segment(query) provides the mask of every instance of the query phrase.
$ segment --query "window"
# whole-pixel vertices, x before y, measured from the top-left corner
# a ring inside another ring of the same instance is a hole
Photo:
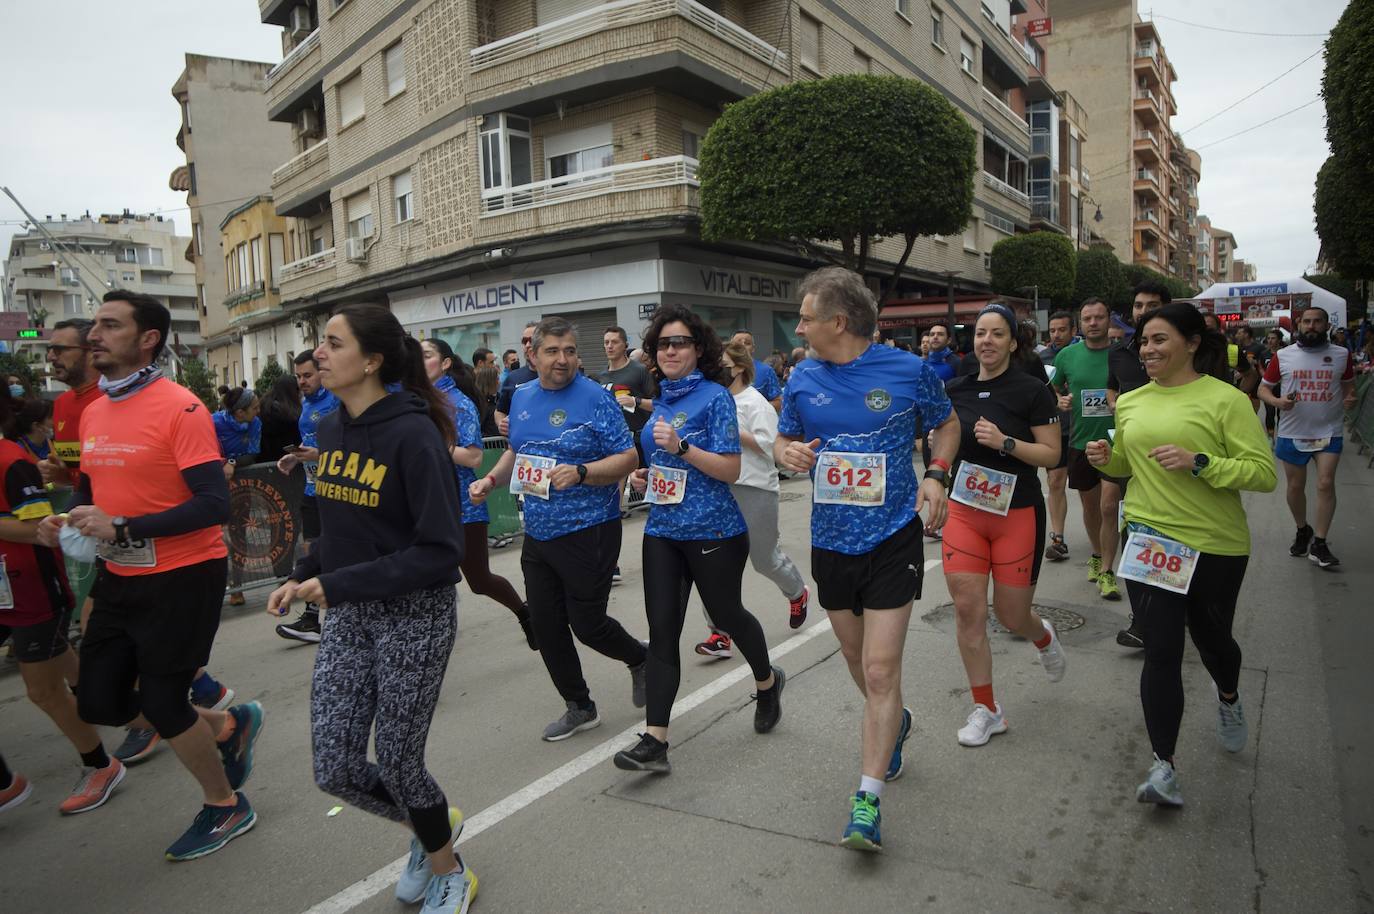
[[[858,48],[854,47],[854,56],[853,71],[858,74],[872,74],[872,59]]]
[[[932,6],[931,11],[932,33],[931,41],[934,45],[943,49],[944,45],[943,22],[943,13],[938,9]]]
[[[250,253],[248,243],[241,243],[235,247],[236,271],[236,289],[241,289],[247,286],[251,281]]]
[[[388,98],[396,96],[405,90],[406,86],[404,49],[403,42],[397,42],[384,52],[384,65],[387,82],[387,88]]]
[[[132,282],[136,280],[136,274],[128,271],[121,272],[121,281],[126,282]]]
[[[895,0],[895,12],[904,19],[910,22],[910,0]]]
[[[81,296],[78,294],[63,294],[63,315],[79,315],[82,313],[81,306]]]
[[[392,194],[395,204],[395,222],[400,223],[411,220],[414,215],[412,179],[412,172],[408,169],[392,177]]]
[[[197,284],[197,299],[201,315],[207,315],[208,312],[205,301],[204,286],[203,284]]]
[[[253,285],[263,280],[264,274],[262,255],[262,238],[259,236],[252,239],[250,243],[250,280]]]
[[[188,164],[188,176],[191,196],[197,196],[197,186],[196,167],[194,162]]]
[[[485,198],[501,196],[511,188],[531,184],[533,175],[532,158],[531,124],[527,118],[506,114],[486,115],[482,121],[479,142],[482,166],[482,191]],[[486,204],[486,209],[499,209],[504,205],[502,201],[490,200]]]
[[[324,236],[322,228],[314,228],[309,231],[308,244],[308,255],[320,254],[325,250],[324,245]]]
[[[683,150],[683,155],[695,159],[699,159],[701,146],[704,141],[705,129],[693,124],[684,123],[682,128]]]
[[[974,218],[970,220],[963,234],[963,245],[965,250],[971,252],[977,252],[979,240],[978,220]]]
[[[362,118],[365,114],[363,84],[361,72],[337,85],[339,120],[340,127],[346,126]]]
[[[799,46],[798,52],[801,65],[819,75],[821,71],[821,52],[822,30],[820,21],[815,19],[803,12],[800,17],[801,25],[798,41]]]
[[[961,67],[966,73],[973,74],[976,60],[976,52],[974,43],[969,37],[961,33],[960,38],[960,63]]]
[[[985,0],[980,4],[982,14],[987,20],[995,24],[997,20],[994,12]]]
[[[1023,52],[1028,61],[1037,69],[1043,71],[1044,67],[1043,51],[1035,41],[1027,35],[1023,39]]]
[[[278,233],[269,234],[269,265],[265,272],[270,278],[270,284],[274,289],[280,285],[280,270],[284,260],[284,239],[282,234]]]
[[[373,235],[373,223],[371,201],[369,192],[365,191],[346,199],[347,237],[352,238],[367,238]]]
[[[1004,217],[990,213],[985,213],[983,221],[988,227],[1007,235],[1012,235],[1015,231],[1015,225],[1013,221]]]
[[[614,164],[614,153],[611,124],[607,123],[584,129],[545,137],[544,150],[546,162],[546,177],[551,180],[609,167]]]
[[[203,255],[202,244],[201,224],[197,221],[193,226],[194,253],[198,256]]]
[[[74,268],[62,267],[60,273],[60,278],[63,285],[75,286],[79,284],[79,270]]]

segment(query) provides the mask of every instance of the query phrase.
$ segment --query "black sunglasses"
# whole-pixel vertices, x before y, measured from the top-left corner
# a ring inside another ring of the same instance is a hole
[[[670,348],[684,349],[693,347],[696,343],[695,338],[690,336],[680,336],[660,337],[656,344],[659,351],[664,351]]]

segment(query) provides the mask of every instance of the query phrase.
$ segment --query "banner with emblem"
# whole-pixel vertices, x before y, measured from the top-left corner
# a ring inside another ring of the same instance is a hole
[[[299,472],[284,475],[276,469],[275,462],[237,467],[230,485],[230,521],[224,527],[224,536],[229,555],[231,590],[238,590],[253,584],[285,579],[294,564],[301,538],[300,506],[304,491],[304,474]]]

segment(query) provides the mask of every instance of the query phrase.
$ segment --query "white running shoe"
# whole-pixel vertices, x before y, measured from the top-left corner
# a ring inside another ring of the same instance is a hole
[[[1178,780],[1172,764],[1156,755],[1146,781],[1138,786],[1136,794],[1137,801],[1143,803],[1154,803],[1161,806],[1179,807],[1184,804]]]
[[[1218,694],[1218,718],[1216,730],[1219,743],[1227,752],[1236,753],[1244,749],[1248,739],[1248,729],[1241,700],[1237,697],[1234,703],[1229,704],[1221,700]]]
[[[957,736],[959,744],[968,747],[977,747],[985,745],[993,735],[1005,733],[1007,729],[1004,713],[998,702],[995,713],[988,710],[982,703],[976,703],[973,710],[968,716],[966,726],[959,730]]]
[[[1057,682],[1063,679],[1066,666],[1065,656],[1056,632],[1048,620],[1042,619],[1042,624],[1051,641],[1049,645],[1039,650],[1040,662],[1051,682]]]

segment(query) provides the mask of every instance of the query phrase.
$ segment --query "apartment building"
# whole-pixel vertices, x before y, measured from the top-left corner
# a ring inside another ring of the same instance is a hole
[[[336,302],[386,300],[413,332],[444,336],[460,353],[513,346],[526,320],[551,313],[575,317],[583,327],[626,326],[633,335],[660,302],[692,303],[722,332],[748,325],[766,349],[793,346],[798,280],[815,264],[787,245],[701,243],[696,159],[707,130],[725,104],[784,82],[854,72],[903,75],[938,87],[978,130],[982,168],[972,222],[963,237],[919,239],[904,294],[943,294],[947,272],[966,290],[985,288],[987,254],[997,239],[1030,226],[1027,50],[1012,38],[1012,18],[1026,10],[1022,0],[877,0],[861,3],[817,0],[259,0],[261,20],[283,29],[284,59],[267,73],[267,116],[295,129],[295,150],[273,172],[272,193],[279,213],[290,218],[280,290],[286,311],[309,328]],[[600,346],[584,345],[589,370],[595,368]],[[896,259],[896,245],[884,242],[878,254]]]
[[[1244,281],[1244,277],[1235,268],[1236,261],[1235,252],[1238,247],[1234,234],[1213,225],[1211,229],[1212,247],[1211,257],[1216,282],[1237,282]]]
[[[1196,282],[1200,289],[1204,289],[1222,279],[1215,268],[1214,253],[1214,243],[1210,218],[1200,213],[1196,219],[1196,241],[1195,245],[1196,263]]]
[[[287,260],[286,243],[290,220],[277,214],[271,195],[262,195],[245,202],[229,212],[218,225],[219,248],[223,253],[222,274],[224,278],[224,288],[207,291],[207,298],[223,308],[228,318],[228,334],[235,342],[228,350],[229,363],[214,373],[223,383],[232,385],[244,380],[254,381],[271,358],[288,370],[295,353],[314,348],[315,343],[304,338],[301,326],[285,318],[281,305],[280,273]]]
[[[185,164],[173,170],[169,180],[170,189],[186,192],[190,210],[193,243],[186,256],[194,263],[198,305],[206,360],[213,374],[223,379],[232,363],[246,364],[238,340],[230,330],[230,316],[223,303],[226,288],[225,259],[219,247],[219,225],[231,210],[270,190],[272,170],[293,154],[294,136],[290,126],[267,120],[264,90],[270,64],[186,53],[185,67],[170,91],[182,109],[176,141],[185,154]]]

